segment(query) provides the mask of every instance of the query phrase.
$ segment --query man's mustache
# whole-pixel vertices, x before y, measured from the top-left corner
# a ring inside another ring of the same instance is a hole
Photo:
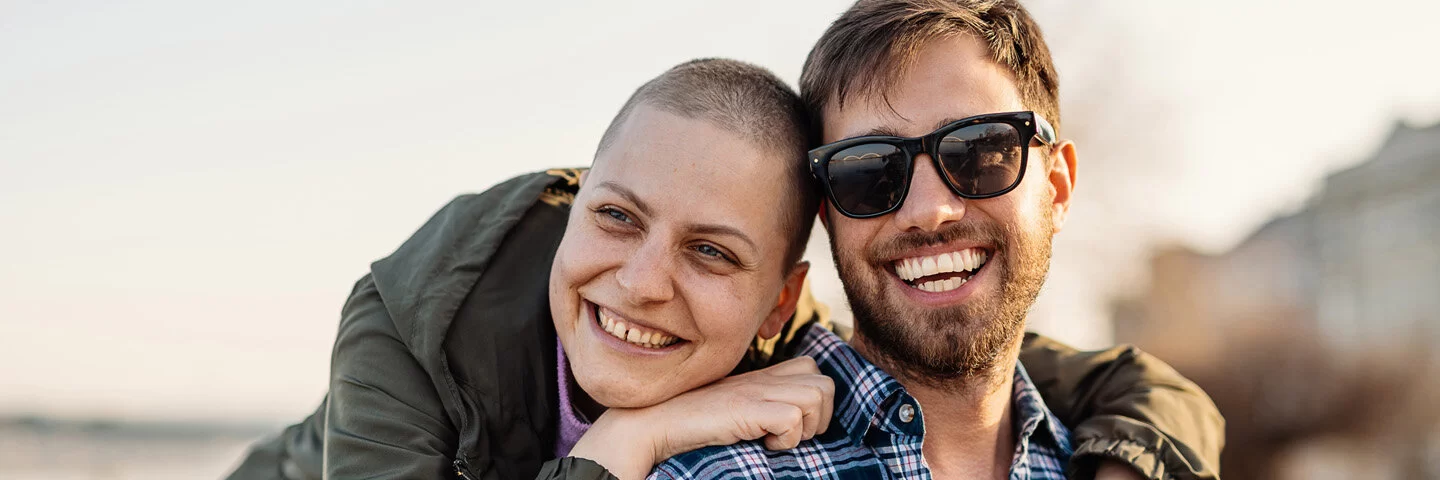
[[[873,250],[871,259],[885,259],[898,257],[911,250],[929,246],[949,243],[962,239],[979,242],[998,251],[1004,251],[1006,246],[1004,231],[1000,227],[971,222],[953,224],[934,232],[904,232],[882,243]]]

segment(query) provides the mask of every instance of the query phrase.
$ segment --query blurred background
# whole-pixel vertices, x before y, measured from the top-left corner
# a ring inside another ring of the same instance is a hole
[[[612,2],[209,2],[158,0],[53,2],[0,0],[0,479],[216,478],[228,473],[248,443],[310,413],[326,389],[329,351],[342,301],[370,262],[389,253],[448,199],[523,172],[587,164],[603,128],[635,87],[676,63],[702,56],[734,57],[766,66],[793,84],[811,44],[850,1]],[[1066,132],[1080,146],[1079,181],[1072,219],[1058,238],[1051,278],[1031,317],[1032,328],[1086,348],[1130,341],[1163,358],[1208,389],[1229,420],[1225,478],[1440,478],[1440,277],[1440,63],[1429,60],[1440,45],[1432,30],[1440,5],[1426,0],[1218,0],[1203,2],[1031,0],[1027,4],[1045,30],[1060,71]],[[848,317],[822,233],[809,251],[816,293]]]

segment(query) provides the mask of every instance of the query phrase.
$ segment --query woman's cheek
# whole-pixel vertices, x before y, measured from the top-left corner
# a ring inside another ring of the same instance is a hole
[[[704,292],[697,295],[687,295],[696,310],[695,317],[701,329],[709,339],[723,347],[727,357],[734,356],[736,363],[749,347],[758,330],[763,314],[757,312],[756,299],[764,297],[758,292],[754,295],[739,294],[733,279],[718,279],[709,283]]]

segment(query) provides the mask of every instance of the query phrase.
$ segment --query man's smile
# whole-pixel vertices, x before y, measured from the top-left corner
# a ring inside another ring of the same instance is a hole
[[[900,259],[893,262],[893,269],[896,275],[909,286],[926,292],[937,293],[952,291],[961,287],[976,274],[989,258],[988,252],[983,249],[974,247],[930,255],[914,256]]]

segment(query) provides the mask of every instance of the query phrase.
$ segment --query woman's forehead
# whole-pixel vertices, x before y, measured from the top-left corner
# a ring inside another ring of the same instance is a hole
[[[658,215],[664,212],[710,219],[712,223],[723,223],[773,236],[775,225],[783,220],[783,195],[790,195],[787,158],[756,145],[739,134],[699,119],[688,118],[656,109],[643,109],[635,112],[612,144],[600,154],[586,180],[587,185],[607,184],[624,188],[643,201]]]

